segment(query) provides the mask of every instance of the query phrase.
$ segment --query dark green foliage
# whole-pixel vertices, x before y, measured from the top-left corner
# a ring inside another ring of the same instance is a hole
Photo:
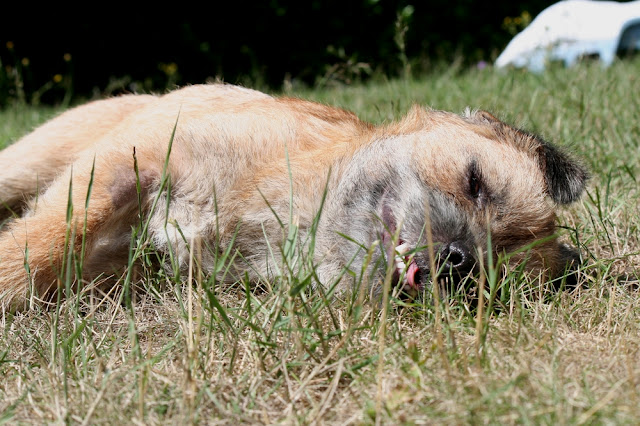
[[[327,75],[346,80],[364,77],[374,71],[393,77],[407,71],[407,57],[414,69],[427,68],[435,61],[449,62],[462,58],[466,64],[474,64],[480,60],[491,61],[512,36],[505,26],[505,17],[518,17],[525,11],[534,16],[554,1],[545,0],[477,2],[469,0],[446,1],[374,0],[347,1],[329,0],[299,1],[295,0],[241,1],[229,2],[171,3],[151,9],[128,5],[124,8],[80,10],[64,13],[31,7],[16,11],[17,5],[3,5],[3,22],[0,28],[0,106],[10,97],[32,99],[34,93],[45,102],[62,102],[72,88],[74,95],[91,96],[96,87],[102,95],[119,91],[162,90],[175,84],[202,82],[209,78],[220,77],[231,83],[245,82],[278,88],[286,81],[313,84]]]

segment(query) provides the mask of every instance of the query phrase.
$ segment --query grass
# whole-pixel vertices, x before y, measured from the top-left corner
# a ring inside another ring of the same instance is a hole
[[[135,300],[119,304],[117,291],[106,300],[87,297],[69,300],[50,310],[35,309],[21,315],[0,317],[0,423],[142,424],[231,423],[357,424],[438,423],[631,424],[640,421],[640,300],[637,289],[640,248],[637,235],[640,221],[637,175],[640,164],[640,77],[640,61],[620,62],[606,70],[592,63],[568,70],[554,68],[539,76],[518,71],[500,73],[490,70],[460,72],[452,68],[413,80],[374,81],[365,85],[300,91],[291,94],[349,108],[370,121],[381,122],[397,118],[414,103],[460,112],[467,106],[493,111],[505,119],[571,148],[591,169],[593,176],[583,201],[563,211],[559,222],[570,230],[564,235],[580,247],[585,258],[585,285],[571,292],[532,291],[513,273],[500,284],[512,290],[500,309],[473,310],[458,298],[436,306],[423,302],[382,310],[358,297],[327,303],[323,293],[305,288],[311,270],[295,267],[301,260],[293,244],[287,255],[282,278],[263,291],[243,287],[220,288],[192,269],[188,281],[194,285],[180,285],[175,278],[143,267],[137,272],[145,291],[133,293]],[[0,112],[0,144],[12,141],[52,115],[52,109],[18,107]],[[142,247],[142,256],[154,256]]]

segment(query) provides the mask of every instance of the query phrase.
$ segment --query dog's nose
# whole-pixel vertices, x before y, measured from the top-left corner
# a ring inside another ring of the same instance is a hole
[[[445,246],[440,249],[439,253],[441,265],[445,266],[443,271],[447,272],[450,270],[454,271],[460,274],[465,274],[471,271],[475,264],[475,259],[466,245],[462,242],[458,241],[454,241]]]

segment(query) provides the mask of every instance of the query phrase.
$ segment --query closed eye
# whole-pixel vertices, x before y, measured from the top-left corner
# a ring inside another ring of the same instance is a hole
[[[472,198],[477,198],[480,196],[481,188],[481,182],[479,178],[474,174],[469,175],[469,194],[470,194]]]
[[[469,165],[467,173],[467,187],[466,189],[468,197],[473,200],[478,208],[483,208],[485,205],[488,198],[484,180],[479,166],[474,159]]]

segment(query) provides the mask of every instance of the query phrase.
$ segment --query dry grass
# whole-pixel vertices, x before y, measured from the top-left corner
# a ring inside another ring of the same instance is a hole
[[[588,65],[571,70],[553,69],[539,76],[518,72],[499,74],[492,71],[435,75],[412,81],[397,81],[297,94],[350,108],[365,118],[378,122],[398,116],[414,102],[459,112],[468,105],[501,112],[511,121],[570,146],[585,159],[594,174],[585,201],[565,211],[561,220],[586,257],[582,288],[558,293],[530,287],[513,273],[502,282],[505,297],[495,310],[485,305],[481,315],[456,295],[437,306],[422,300],[406,307],[394,302],[386,313],[359,297],[327,303],[321,292],[305,288],[305,273],[287,274],[267,291],[238,287],[220,288],[192,273],[194,284],[180,285],[173,277],[142,270],[141,289],[132,293],[117,290],[106,299],[87,294],[54,308],[0,317],[0,423],[177,424],[283,423],[287,424],[504,423],[564,424],[640,422],[640,299],[638,295],[639,226],[637,173],[639,165],[640,62],[618,63],[608,70]],[[4,127],[0,142],[29,130]],[[16,111],[0,111],[0,121],[7,121]]]

